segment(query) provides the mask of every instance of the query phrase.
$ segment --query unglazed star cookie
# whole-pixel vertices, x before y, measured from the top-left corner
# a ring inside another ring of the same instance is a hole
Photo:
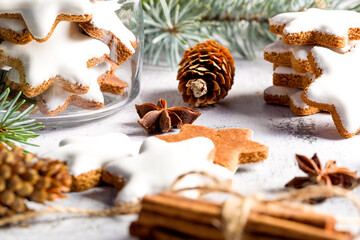
[[[279,105],[290,106],[291,111],[295,114],[298,115],[302,116],[314,114],[321,111],[317,107],[312,107],[304,103],[301,97],[303,90],[294,88],[283,87],[275,86],[271,86],[264,90],[264,99],[267,103]]]
[[[50,39],[42,44],[34,41],[24,45],[16,45],[7,41],[1,42],[0,48],[4,51],[0,52],[1,66],[9,66],[14,68],[19,71],[22,90],[25,96],[32,97],[39,95],[54,84],[61,87],[66,91],[81,94],[86,93],[89,88],[89,78],[87,68],[94,66],[106,60],[109,55],[109,49],[105,44],[82,33],[80,31],[76,23],[64,22],[60,22]]]
[[[142,144],[139,155],[121,159],[108,163],[104,168],[104,176],[103,180],[111,184],[120,180],[120,182],[126,181],[125,187],[120,191],[116,197],[115,202],[117,204],[136,201],[146,195],[159,193],[169,189],[176,179],[181,175],[193,171],[198,171],[205,172],[221,180],[231,180],[233,176],[233,172],[212,162],[211,154],[214,148],[214,144],[210,139],[202,137],[193,138],[178,142],[169,143],[154,137],[149,137]],[[184,178],[176,187],[178,188],[199,186],[208,183],[208,179],[197,175],[192,175]],[[195,195],[192,191],[191,196]]]
[[[282,37],[278,37],[277,41],[265,47],[264,52],[264,59],[268,61],[277,65],[288,66],[293,68],[296,72],[301,73],[312,73],[313,71],[308,60],[308,55],[312,48],[316,46],[312,45],[289,45],[282,42]],[[352,47],[359,43],[360,41],[351,41],[346,44],[346,46],[342,48],[329,48],[332,50],[340,53],[344,53],[348,51]]]
[[[49,38],[59,22],[62,21],[68,21],[77,22],[88,21],[91,19],[93,10],[92,0],[58,0],[54,1],[44,0],[0,0],[0,18],[14,18],[23,19],[27,27],[33,38],[40,42],[44,42]],[[11,27],[10,30],[14,30]]]
[[[303,96],[304,102],[314,107],[330,112],[334,121],[336,127],[340,134],[347,138],[354,136],[360,129],[360,117],[358,105],[360,101],[359,89],[360,85],[359,76],[360,46],[356,46],[345,54],[339,54],[325,48],[320,47],[316,47],[312,49],[309,55],[309,60],[315,71],[315,81],[310,84],[305,90]]]
[[[155,136],[158,138],[170,142],[177,142],[196,137],[205,137],[211,139],[215,145],[215,156],[214,163],[218,164],[225,167],[234,172],[235,172],[239,164],[242,164],[256,162],[264,160],[268,157],[268,147],[251,140],[253,133],[250,129],[245,129],[232,128],[226,129],[213,129],[201,126],[185,124],[181,129],[179,134],[175,134],[160,136]]]
[[[270,19],[270,31],[276,34],[282,34],[284,43],[295,45],[313,44],[339,48],[345,47],[349,40],[360,40],[360,14],[354,11],[338,10],[309,9],[301,12],[292,12],[280,14]]]
[[[129,136],[119,133],[112,133],[106,135],[90,137],[78,137],[68,138],[61,141],[58,148],[46,153],[40,154],[40,156],[49,157],[63,161],[68,165],[71,174],[73,178],[72,187],[72,191],[81,191],[89,189],[98,185],[101,181],[104,165],[109,162],[129,156],[136,155],[138,151],[138,145],[130,140]]]
[[[136,42],[136,38],[134,34],[128,29],[124,25],[117,15],[115,11],[119,10],[122,6],[115,0],[111,0],[109,1],[98,1],[94,3],[94,8],[93,15],[91,20],[87,22],[83,22],[79,24],[84,30],[88,34],[91,36],[99,39],[109,46],[111,50],[110,59],[119,65],[127,60],[135,51]]]
[[[275,86],[279,86],[291,88],[296,88],[305,89],[314,79],[314,74],[312,73],[298,73],[293,69],[291,67],[281,66],[276,66],[273,75],[273,83]]]

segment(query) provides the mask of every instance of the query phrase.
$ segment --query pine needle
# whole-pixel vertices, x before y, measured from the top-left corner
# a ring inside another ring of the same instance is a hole
[[[28,142],[29,139],[40,136],[33,131],[39,130],[44,128],[41,122],[37,122],[33,119],[28,119],[29,115],[37,108],[33,105],[31,105],[22,112],[17,110],[25,103],[26,100],[18,101],[22,93],[20,91],[12,100],[8,100],[10,92],[10,88],[6,88],[0,96],[0,142],[3,142],[9,145],[14,145],[16,142],[28,145],[35,146],[39,146]]]
[[[360,4],[352,0],[304,0],[300,1],[288,0],[143,0],[145,32],[145,52],[150,63],[155,64],[159,64],[160,57],[164,55],[169,66],[173,68],[179,63],[185,49],[193,45],[198,42],[202,42],[208,39],[213,39],[230,48],[232,52],[245,59],[254,59],[264,46],[275,39],[275,35],[269,31],[268,19],[280,13],[285,12],[302,11],[309,8],[344,9],[360,11]]]

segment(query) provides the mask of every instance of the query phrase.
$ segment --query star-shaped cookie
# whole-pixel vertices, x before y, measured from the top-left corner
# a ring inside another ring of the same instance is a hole
[[[49,157],[63,161],[67,163],[70,172],[73,178],[72,191],[81,191],[89,189],[96,186],[101,182],[104,165],[109,162],[129,156],[136,155],[140,146],[131,140],[128,136],[120,133],[113,133],[99,136],[74,137],[65,139],[60,142],[58,148],[45,153],[40,154],[40,156]]]
[[[264,59],[277,65],[288,66],[292,67],[296,72],[301,73],[312,73],[312,69],[308,60],[308,55],[311,50],[316,45],[290,45],[286,44],[282,41],[282,37],[278,37],[277,41],[266,46],[264,50]],[[332,50],[339,53],[345,53],[351,49],[354,46],[360,42],[354,40],[347,43],[345,47],[341,48],[329,48]]]
[[[108,173],[105,181],[112,184],[122,178],[126,181],[125,187],[120,190],[115,200],[117,204],[136,201],[146,195],[159,193],[169,189],[176,179],[181,175],[193,171],[198,171],[205,172],[221,180],[230,181],[234,174],[229,170],[223,167],[213,163],[211,158],[214,145],[210,139],[202,137],[193,138],[178,142],[169,143],[154,137],[149,137],[143,143],[140,149],[139,155],[121,159],[108,163],[104,168],[104,176]],[[208,184],[208,179],[198,175],[192,175],[185,178],[175,186],[179,188],[188,187],[193,187],[201,185]],[[189,196],[198,195],[198,192],[188,192]]]
[[[22,19],[16,18],[0,18],[0,38],[6,40],[15,44],[26,44],[31,41],[32,41],[32,37],[25,24]]]
[[[292,12],[280,14],[270,19],[270,28],[271,32],[282,35],[284,43],[295,45],[313,44],[339,48],[345,47],[349,40],[360,40],[360,14],[354,11],[338,10],[309,9],[301,12]]]
[[[2,66],[6,65],[14,68],[19,71],[22,90],[25,96],[30,97],[34,97],[40,94],[55,84],[62,87],[66,91],[80,94],[87,93],[89,86],[89,78],[87,68],[94,66],[106,60],[110,51],[107,45],[80,32],[77,24],[68,22],[60,22],[50,39],[42,44],[34,41],[24,45],[19,45],[13,44],[7,41],[2,42],[0,46],[3,50],[0,54],[1,61],[0,62]]]
[[[0,0],[0,18],[12,18],[16,17],[20,19],[23,19],[29,31],[33,37],[40,42],[46,41],[54,30],[60,21],[64,21],[81,22],[90,20],[92,16],[93,8],[92,0],[58,0],[54,1],[44,0]]]
[[[311,115],[319,112],[320,110],[318,108],[312,107],[308,105],[303,102],[301,97],[303,90],[294,88],[283,87],[279,86],[270,86],[264,90],[264,99],[267,103],[281,105],[289,106],[291,111],[295,114],[298,115],[302,116]]]
[[[93,15],[91,20],[87,22],[83,22],[79,24],[84,30],[88,34],[91,36],[99,39],[109,46],[111,50],[110,59],[118,65],[119,65],[126,61],[135,51],[136,42],[136,38],[134,34],[128,29],[124,25],[120,19],[116,12],[120,9],[122,5],[118,4],[118,0],[111,0],[109,1],[98,1],[94,3],[94,8]]]
[[[88,69],[89,75],[89,79],[90,83],[88,92],[84,94],[76,94],[66,91],[60,87],[55,85],[37,97],[37,102],[40,111],[44,114],[49,116],[53,116],[65,110],[69,105],[73,105],[80,108],[85,109],[92,110],[101,109],[104,105],[104,98],[98,82],[99,79],[107,79],[110,74],[110,64],[104,62],[96,66]]]
[[[250,129],[245,129],[232,128],[226,129],[213,129],[201,126],[185,124],[181,129],[179,134],[175,134],[159,136],[155,136],[158,138],[170,142],[177,142],[196,137],[205,137],[211,139],[215,145],[215,156],[214,163],[218,164],[225,167],[234,172],[238,168],[238,164],[242,164],[256,162],[264,160],[268,157],[268,147],[259,143],[252,141],[251,140],[253,133]]]
[[[314,79],[315,78],[313,73],[297,73],[293,68],[285,66],[278,66],[274,63],[273,81],[273,85],[277,86],[293,88],[305,89]]]
[[[313,48],[309,55],[309,60],[315,71],[315,75],[316,79],[306,88],[302,97],[305,103],[323,110],[330,112],[334,121],[336,127],[340,134],[347,138],[354,136],[360,129],[360,117],[358,104],[360,101],[360,95],[358,90],[360,86],[359,75],[360,46],[356,46],[347,53],[342,55],[325,48],[319,47]]]
[[[46,153],[39,155],[66,162],[73,178],[72,191],[82,191],[97,186],[103,181],[121,189],[116,198],[116,203],[121,203],[135,201],[147,194],[156,194],[170,188],[174,181],[181,175],[193,171],[200,171],[205,172],[221,180],[228,181],[229,185],[234,174],[229,170],[223,167],[213,163],[214,153],[213,155],[214,145],[209,138],[199,137],[179,142],[169,143],[154,137],[147,138],[142,144],[139,152],[139,144],[130,140],[129,136],[119,133],[113,133],[105,135],[93,137],[76,137],[65,139],[61,141],[58,148]],[[176,185],[177,188],[190,187],[207,184],[209,183],[209,179],[199,175],[192,175],[186,177]],[[186,196],[197,196],[199,192],[189,191]]]

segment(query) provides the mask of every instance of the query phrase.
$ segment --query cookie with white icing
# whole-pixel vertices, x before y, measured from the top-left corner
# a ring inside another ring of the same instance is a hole
[[[303,90],[294,88],[283,87],[277,86],[270,86],[264,90],[264,101],[270,104],[289,106],[291,111],[295,114],[301,116],[311,115],[320,112],[319,108],[313,107],[312,107],[303,102],[301,95],[303,92]]]
[[[351,40],[360,40],[360,14],[354,11],[338,10],[309,9],[301,12],[289,12],[280,14],[270,19],[270,28],[271,32],[282,35],[284,43],[295,45],[299,45],[312,44],[338,48],[343,48]]]
[[[359,70],[360,52],[360,46],[356,46],[345,54],[339,54],[325,48],[320,47],[316,47],[312,49],[309,55],[309,60],[315,71],[315,81],[310,84],[305,90],[303,96],[304,102],[314,107],[330,112],[338,132],[343,136],[347,138],[354,136],[358,132],[360,131],[360,117],[358,104],[360,101],[359,87],[360,88]]]
[[[285,66],[274,66],[275,69],[273,75],[273,85],[291,88],[296,88],[305,89],[314,79],[314,74],[312,73],[297,73],[293,68]]]
[[[5,18],[3,19],[12,18],[21,19],[24,23],[30,35],[28,36],[26,41],[30,41],[35,38],[39,42],[43,42],[49,39],[51,35],[54,31],[58,23],[62,21],[79,22],[89,21],[92,17],[93,9],[93,0],[58,0],[54,1],[44,0],[39,0],[35,1],[31,0],[0,0],[0,18]],[[5,39],[19,44],[24,44],[23,39],[19,39],[13,38],[9,35],[8,39],[5,34]],[[12,24],[8,25],[4,28],[10,31],[17,31],[17,26]]]
[[[18,18],[0,18],[0,38],[13,43],[16,44],[25,44],[29,43],[33,39],[25,24],[23,20]]]
[[[55,85],[50,88],[36,98],[37,104],[41,112],[45,115],[54,116],[65,110],[68,106],[72,105],[83,109],[92,110],[101,109],[104,105],[104,98],[98,82],[102,82],[102,79],[110,79],[111,74],[110,69],[110,63],[104,62],[96,66],[88,69],[90,83],[88,92],[84,94],[76,94],[66,91],[60,87]]]
[[[123,79],[123,74],[120,74],[125,71],[129,71],[131,70],[125,68],[127,67],[131,67],[126,64],[121,64],[123,65],[119,66],[109,61],[111,65],[111,69],[110,76],[99,79],[100,88],[102,92],[105,92],[118,95],[123,95],[124,91],[128,86],[128,84],[119,77],[117,76],[121,76]],[[129,78],[125,77],[124,76],[124,80],[126,80],[131,83],[131,75]]]
[[[120,180],[121,182],[126,181],[125,185],[119,192],[115,200],[116,204],[119,204],[136,201],[146,195],[159,193],[169,189],[176,179],[181,175],[193,171],[202,171],[214,176],[221,180],[227,181],[231,181],[234,173],[227,169],[212,162],[211,154],[214,148],[214,144],[210,139],[202,137],[194,138],[178,142],[169,143],[154,137],[149,137],[142,144],[139,155],[121,159],[108,163],[104,168],[104,180],[112,184]],[[175,188],[193,187],[210,183],[206,177],[192,175],[185,177]],[[198,195],[198,192],[188,192],[189,196]]]
[[[21,89],[26,97],[34,97],[39,95],[48,89],[54,84],[63,88],[64,90],[78,94],[85,94],[89,89],[89,78],[87,68],[94,66],[104,61],[108,58],[110,50],[107,45],[96,39],[91,38],[80,32],[77,24],[68,22],[60,22],[57,27],[52,36],[48,41],[41,43],[34,41],[24,45],[19,45],[13,44],[7,41],[3,41],[0,45],[2,52],[0,52],[1,66],[9,66],[14,68],[19,71],[20,77]]]
[[[100,184],[103,172],[103,168],[106,163],[130,156],[136,155],[138,151],[138,144],[130,140],[129,136],[119,133],[105,134],[107,135],[97,136],[75,137],[64,139],[59,143],[59,147],[49,152],[40,154],[40,156],[49,157],[63,161],[68,165],[71,174],[73,178],[72,191],[81,191],[89,189]]]
[[[78,24],[83,28],[86,33],[93,37],[99,39],[109,46],[111,50],[110,56],[110,60],[119,65],[126,61],[135,51],[136,43],[136,38],[134,34],[125,26],[119,18],[116,12],[122,7],[118,4],[116,0],[111,0],[109,1],[98,1],[94,3],[94,9],[92,19],[89,21]]]
[[[211,139],[215,146],[215,154],[214,163],[218,164],[234,172],[236,171],[240,164],[244,164],[257,162],[265,160],[268,156],[269,151],[268,147],[258,142],[252,141],[253,131],[246,129],[235,128],[221,129],[215,129],[189,124],[184,124],[178,134],[161,135],[155,136],[158,138],[170,142],[177,142],[196,137],[205,137]]]
[[[113,93],[111,94],[122,95],[128,86],[127,83],[123,81],[115,75],[117,68],[114,68],[112,63],[104,62],[94,67],[88,68],[88,72],[90,84],[88,93],[82,94],[77,94],[65,91],[65,90],[58,86],[54,85],[40,95],[33,99],[41,113],[48,116],[55,116],[67,109],[68,106],[72,105],[83,109],[92,110],[101,109],[104,105],[104,98],[102,92]],[[13,68],[7,72],[4,80],[6,85],[16,92],[21,91],[21,86],[19,78],[19,74],[17,70]]]
[[[281,36],[277,41],[265,47],[264,52],[264,59],[268,61],[277,65],[286,66],[292,67],[296,72],[301,73],[312,73],[313,71],[310,64],[308,59],[308,55],[311,50],[316,45],[291,45],[285,44],[282,40]],[[342,48],[329,48],[332,50],[341,53],[345,53],[354,46],[360,42],[360,41],[351,41],[346,44],[346,46]]]

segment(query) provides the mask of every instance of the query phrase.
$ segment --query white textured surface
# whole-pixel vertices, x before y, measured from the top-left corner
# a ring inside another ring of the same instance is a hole
[[[272,65],[262,60],[251,62],[236,60],[236,69],[235,84],[227,97],[215,106],[201,109],[202,114],[195,123],[199,125],[216,128],[225,128],[229,127],[248,128],[254,130],[253,139],[270,147],[270,157],[262,163],[252,164],[240,167],[236,174],[234,187],[243,193],[248,194],[262,190],[272,190],[281,188],[295,176],[304,176],[298,168],[294,156],[295,152],[309,156],[317,152],[323,164],[330,159],[337,160],[338,165],[347,167],[354,170],[360,171],[360,156],[358,150],[360,142],[360,136],[356,136],[350,139],[345,139],[339,135],[332,122],[330,115],[323,113],[305,117],[297,117],[286,107],[267,105],[262,98],[262,93],[264,89],[272,84]],[[159,98],[167,99],[169,106],[180,106],[184,104],[180,95],[177,90],[176,72],[165,68],[145,66],[142,79],[142,90],[139,97],[117,114],[100,122],[92,123],[81,127],[56,130],[45,130],[35,142],[41,144],[43,149],[56,147],[61,138],[79,135],[99,135],[115,131],[119,131],[129,135],[132,139],[140,141],[148,135],[137,123],[138,117],[135,110],[134,105],[146,102],[156,103]],[[42,217],[37,219],[28,227],[0,228],[0,240],[14,240],[71,239],[75,240],[84,239],[90,240],[95,239],[129,239],[127,228],[134,216],[104,218],[90,218],[64,215]],[[69,194],[69,199],[57,200],[56,204],[60,206],[99,209],[108,207],[111,203],[117,192],[109,187],[101,187],[82,193]],[[322,210],[342,216],[357,216],[355,208],[344,199],[332,199],[319,206]],[[359,189],[352,191],[360,196]]]

